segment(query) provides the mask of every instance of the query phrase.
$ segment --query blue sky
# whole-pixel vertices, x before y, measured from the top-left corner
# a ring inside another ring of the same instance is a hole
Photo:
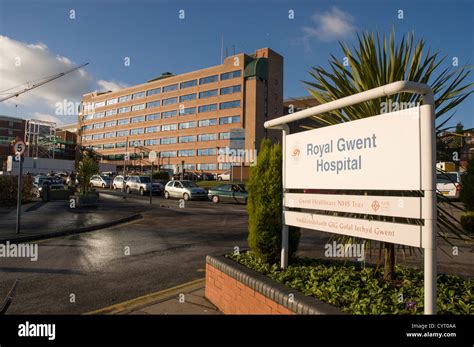
[[[326,66],[330,54],[343,58],[337,40],[353,43],[356,31],[373,30],[388,34],[393,27],[399,36],[413,30],[417,38],[424,38],[429,46],[447,56],[447,63],[457,56],[460,65],[474,64],[474,1],[365,1],[216,1],[149,1],[142,0],[22,1],[0,0],[0,34],[4,37],[0,72],[9,78],[2,78],[1,90],[60,71],[66,70],[70,65],[89,62],[85,72],[58,80],[7,103],[0,103],[0,114],[8,114],[27,118],[31,116],[45,117],[54,113],[54,100],[81,100],[82,93],[104,87],[130,85],[142,83],[166,71],[181,73],[220,64],[221,36],[228,51],[252,53],[258,47],[271,47],[285,58],[284,98],[308,95],[301,80],[306,80],[311,66]],[[467,127],[473,127],[474,95],[457,109],[454,122],[461,120]],[[7,58],[19,51],[29,63],[27,67],[6,72]],[[398,9],[404,10],[404,20],[397,19]],[[124,67],[124,57],[131,57],[130,67]],[[290,9],[295,11],[295,17],[292,21],[287,16]],[[185,19],[177,18],[180,9],[185,10]],[[65,117],[58,122],[72,122],[74,117]],[[76,19],[69,19],[70,9],[75,10]]]

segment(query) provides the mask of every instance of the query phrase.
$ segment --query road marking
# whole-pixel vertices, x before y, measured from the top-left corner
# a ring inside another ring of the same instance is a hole
[[[158,292],[147,294],[146,295],[110,306],[93,311],[85,313],[82,315],[113,314],[123,314],[145,306],[158,303],[160,301],[168,300],[169,298],[182,292],[183,289],[187,287],[192,287],[194,291],[194,289],[198,289],[202,287],[205,282],[205,278],[200,279],[196,280],[172,287]]]

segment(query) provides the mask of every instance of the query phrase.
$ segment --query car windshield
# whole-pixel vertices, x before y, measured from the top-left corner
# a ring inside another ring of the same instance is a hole
[[[111,180],[110,177],[106,176],[101,176],[102,179],[106,181]]]
[[[453,173],[438,173],[437,176],[437,181],[440,183],[455,183],[458,181],[458,177],[457,174]]]
[[[140,176],[140,179],[141,183],[150,183],[150,177],[146,176]]]
[[[183,181],[181,182],[183,186],[188,188],[191,187],[198,187],[196,183],[188,181]]]

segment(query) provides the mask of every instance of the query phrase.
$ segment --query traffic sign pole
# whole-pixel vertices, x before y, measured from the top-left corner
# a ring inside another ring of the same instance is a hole
[[[150,194],[149,198],[150,204],[152,204],[152,200],[153,184],[153,180],[154,162],[157,157],[157,153],[154,151],[150,151],[148,155],[148,158],[151,163],[151,167],[150,186]]]
[[[19,163],[18,183],[17,190],[17,208],[16,229],[16,233],[19,234],[20,232],[20,226],[21,210],[22,190],[22,169],[23,163],[22,159],[21,154],[17,153],[18,157],[20,158]]]

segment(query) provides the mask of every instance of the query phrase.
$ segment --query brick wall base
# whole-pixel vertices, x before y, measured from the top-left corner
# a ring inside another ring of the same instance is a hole
[[[224,314],[296,314],[274,301],[236,280],[209,264],[206,264],[205,297],[221,310]]]

